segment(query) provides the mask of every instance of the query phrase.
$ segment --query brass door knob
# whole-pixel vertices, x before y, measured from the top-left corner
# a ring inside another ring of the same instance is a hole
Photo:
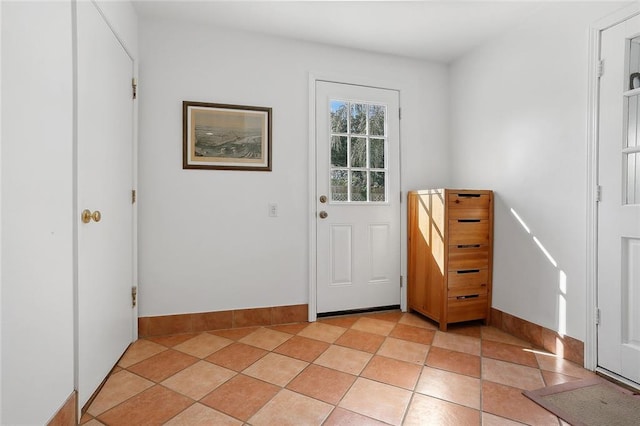
[[[328,213],[325,211],[320,211],[319,216],[322,219],[324,219],[328,217]]]
[[[92,219],[96,222],[99,222],[101,219],[101,215],[100,211],[97,210],[92,213],[90,210],[86,209],[82,211],[81,218],[83,223],[89,223]]]

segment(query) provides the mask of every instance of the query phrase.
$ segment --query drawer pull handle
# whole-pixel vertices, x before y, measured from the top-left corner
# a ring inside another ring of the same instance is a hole
[[[462,274],[479,273],[480,271],[480,269],[470,269],[466,270],[459,270],[455,272],[458,274]]]
[[[475,198],[477,198],[481,196],[481,194],[477,194],[470,193],[466,194],[457,194],[458,197]]]
[[[477,298],[480,296],[476,294],[476,295],[458,296],[457,299],[460,300],[470,299]]]
[[[468,244],[466,245],[457,245],[457,248],[461,249],[474,248],[480,248],[480,244]]]
[[[461,223],[478,223],[482,220],[478,219],[458,219],[458,222]]]

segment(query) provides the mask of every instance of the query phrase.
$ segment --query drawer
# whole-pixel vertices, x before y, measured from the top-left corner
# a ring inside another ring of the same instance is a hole
[[[487,268],[489,260],[489,249],[488,245],[478,244],[459,244],[459,245],[448,246],[448,269],[451,270],[478,268]]]
[[[463,270],[448,271],[448,280],[447,285],[449,289],[452,289],[458,287],[487,285],[488,281],[488,269],[461,269]]]
[[[490,206],[490,194],[483,191],[474,192],[471,191],[467,192],[453,193],[449,192],[447,202],[449,210],[470,209],[480,209],[488,211]]]
[[[486,295],[479,295],[476,297],[467,297],[461,296],[448,299],[447,323],[466,321],[478,319],[483,319],[487,318],[488,308],[488,299]]]
[[[468,286],[462,286],[451,288],[449,288],[447,295],[450,298],[464,297],[471,296],[486,296],[488,293],[488,289],[487,284],[472,284]]]
[[[463,209],[455,208],[450,208],[448,212],[449,215],[449,219],[489,219],[489,210],[480,208],[467,208]]]
[[[448,231],[449,235],[448,245],[485,244],[489,244],[489,229],[490,225],[488,220],[482,219],[459,219],[455,220],[449,220],[449,227]]]

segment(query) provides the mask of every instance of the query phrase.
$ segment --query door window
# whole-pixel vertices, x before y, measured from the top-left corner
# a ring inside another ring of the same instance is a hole
[[[330,179],[331,195],[330,200],[334,203],[386,203],[388,199],[387,188],[388,170],[387,151],[387,110],[385,105],[358,102],[351,100],[329,100],[330,116]]]
[[[629,82],[624,93],[625,103],[625,121],[626,129],[622,155],[623,155],[624,175],[623,188],[625,188],[625,193],[623,199],[626,204],[640,204],[640,105],[640,36],[629,40],[628,39],[627,60],[628,65],[626,82]]]

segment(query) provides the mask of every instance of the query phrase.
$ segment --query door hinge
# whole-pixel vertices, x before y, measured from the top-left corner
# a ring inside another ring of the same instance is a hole
[[[596,308],[595,315],[595,321],[596,325],[600,325],[601,321],[601,310],[598,308]]]
[[[131,291],[132,303],[132,307],[135,307],[137,304],[137,286],[132,286]]]
[[[400,288],[403,288],[403,276],[400,276]]]
[[[596,195],[595,193],[596,198],[596,202],[601,202],[602,196],[602,189],[601,185],[596,185]]]
[[[599,78],[603,76],[604,72],[604,60],[602,59],[600,59],[597,64],[596,67],[596,74],[597,78]]]
[[[137,80],[136,78],[132,78],[132,95],[134,100],[137,99]]]
[[[399,116],[399,120],[401,120],[402,119],[401,108],[399,108],[399,114],[398,112]]]
[[[137,194],[135,189],[132,189],[131,193],[131,197],[132,203],[133,204],[136,202],[137,198]]]
[[[400,192],[400,201],[401,205],[403,201],[403,194],[401,190]]]

